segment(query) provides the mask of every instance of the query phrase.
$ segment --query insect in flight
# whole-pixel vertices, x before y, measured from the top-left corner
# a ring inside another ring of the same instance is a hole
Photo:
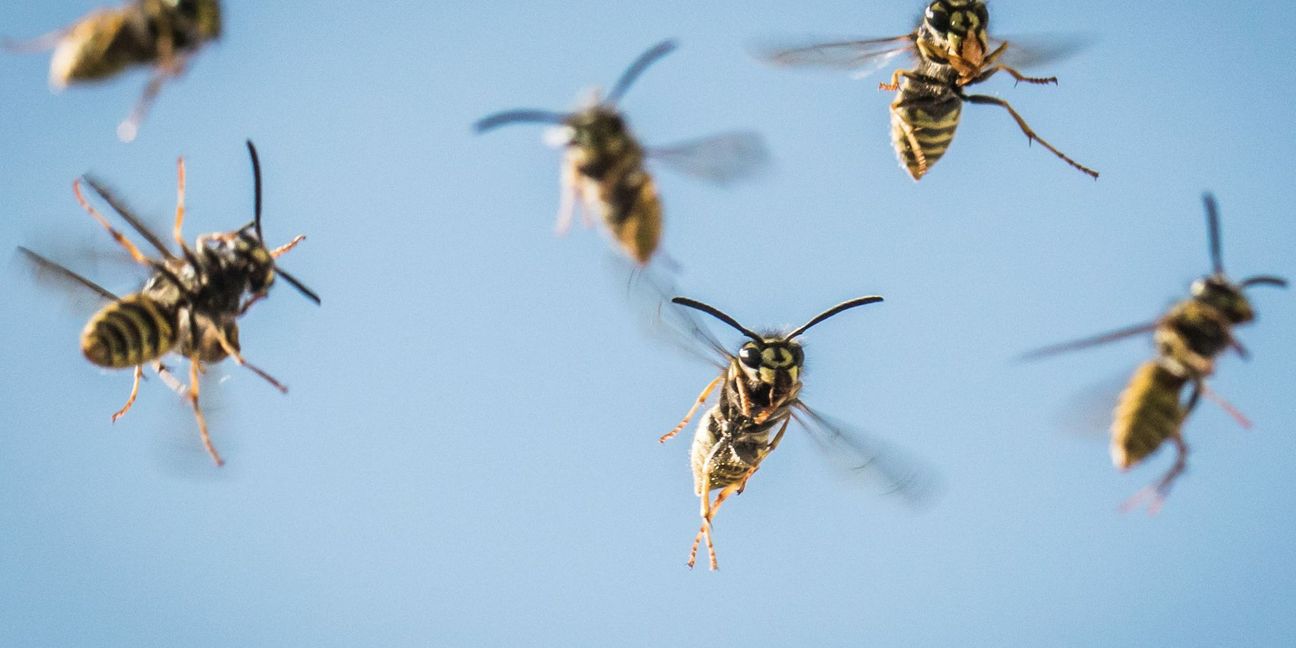
[[[128,117],[118,125],[118,137],[127,143],[135,138],[140,124],[166,81],[182,75],[189,61],[203,46],[219,37],[221,30],[221,14],[218,0],[136,0],[122,6],[95,10],[68,27],[25,42],[6,42],[6,48],[15,51],[40,51],[54,49],[50,69],[50,86],[58,91],[70,84],[101,80],[114,76],[131,66],[148,65],[153,66],[153,73],[142,95]]]
[[[1150,496],[1152,512],[1158,511],[1174,482],[1185,471],[1188,449],[1182,435],[1182,425],[1203,395],[1215,399],[1245,426],[1250,423],[1208,388],[1206,381],[1214,372],[1216,358],[1230,347],[1246,358],[1247,352],[1233,335],[1233,327],[1254,320],[1255,312],[1243,290],[1258,285],[1286,287],[1286,279],[1263,274],[1234,283],[1223,271],[1218,213],[1214,197],[1208,194],[1204,195],[1213,272],[1192,283],[1190,297],[1177,303],[1164,315],[1155,321],[1128,327],[1093,337],[1038,349],[1022,357],[1029,359],[1095,346],[1132,336],[1153,333],[1157,351],[1155,358],[1140,365],[1118,399],[1111,428],[1111,454],[1114,465],[1123,471],[1140,463],[1168,440],[1176,447],[1176,460],[1162,478],[1127,502],[1127,509]],[[1193,386],[1185,404],[1180,396],[1187,385]]]
[[[617,103],[646,69],[676,48],[675,42],[667,39],[644,52],[624,72],[603,100],[596,90],[589,104],[571,114],[531,109],[514,109],[493,114],[476,122],[475,129],[480,134],[508,124],[538,123],[555,125],[552,142],[566,149],[561,175],[561,197],[556,229],[559,234],[566,233],[580,201],[584,224],[590,225],[589,213],[597,212],[626,255],[642,266],[648,263],[658,247],[662,228],[662,207],[655,182],[645,166],[645,159],[656,160],[681,171],[717,183],[726,183],[752,174],[765,163],[767,156],[761,136],[750,132],[733,132],[663,147],[644,147],[630,131]]]
[[[181,230],[185,213],[185,168],[183,158],[178,161],[177,203],[173,234],[181,252],[178,256],[99,181],[87,176],[84,181],[162,256],[150,259],[82,196],[79,179],[72,185],[79,204],[115,239],[134,261],[149,268],[152,273],[140,291],[120,297],[69,269],[26,248],[18,248],[36,265],[95,292],[110,303],[99,310],[85,326],[81,339],[82,353],[95,365],[114,369],[133,368],[134,382],[125,405],[111,416],[114,422],[127,412],[135,402],[146,365],[151,366],[169,386],[184,395],[194,411],[203,445],[218,467],[224,463],[212,443],[199,401],[199,378],[206,365],[228,358],[252,371],[286,394],[286,387],[259,368],[247,362],[240,353],[237,321],[254,303],[265,297],[277,277],[283,278],[318,305],[319,297],[276,264],[276,259],[304,240],[303,235],[276,249],[265,247],[261,226],[261,173],[256,148],[248,141],[255,182],[255,217],[251,223],[235,231],[211,233],[199,236],[191,249],[184,241]],[[189,385],[183,388],[161,361],[168,353],[177,353],[189,361]]]
[[[865,442],[862,434],[833,421],[810,408],[800,398],[804,354],[798,337],[815,325],[846,310],[882,301],[879,295],[852,299],[826,310],[791,332],[758,334],[712,306],[690,299],[675,296],[673,303],[711,315],[749,338],[733,356],[700,325],[684,312],[678,313],[687,329],[718,356],[721,374],[708,383],[679,425],[658,440],[663,443],[680,433],[717,387],[721,388],[717,403],[700,417],[690,452],[695,494],[701,499],[701,525],[690,550],[688,566],[693,568],[700,543],[705,540],[712,571],[718,568],[712,537],[712,519],[725,500],[735,494],[740,494],[765,459],[776,449],[792,419],[796,419],[836,461],[844,461],[851,472],[865,472],[884,481],[888,489],[916,500],[922,497],[923,483],[920,473],[879,451],[876,444]],[[720,490],[712,501],[711,491]]]
[[[902,54],[917,59],[914,69],[897,69],[881,89],[898,93],[890,106],[892,143],[903,168],[918,182],[947,151],[959,123],[964,103],[1001,106],[1011,115],[1030,142],[1037,142],[1074,168],[1096,179],[1099,172],[1076,162],[1039,136],[1007,101],[992,96],[966,93],[966,88],[986,81],[1000,70],[1007,73],[1017,81],[1035,84],[1057,84],[1056,77],[1029,77],[1003,62],[1018,53],[1023,60],[1038,61],[1046,56],[1027,53],[1025,49],[988,36],[989,13],[983,0],[935,0],[928,5],[921,23],[912,33],[890,38],[828,42],[766,52],[761,56],[774,64],[792,66],[813,66],[852,70],[856,76],[865,76]]]

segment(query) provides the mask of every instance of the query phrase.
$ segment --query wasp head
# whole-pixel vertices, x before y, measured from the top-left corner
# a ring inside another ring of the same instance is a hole
[[[737,356],[739,364],[747,378],[751,381],[774,386],[787,387],[796,384],[800,379],[800,371],[805,358],[799,342],[777,338],[765,338],[761,342],[749,341],[742,346]]]
[[[167,0],[167,4],[174,6],[175,10],[193,21],[195,36],[199,41],[214,40],[220,36],[222,24],[219,0]]]
[[[588,150],[613,153],[623,149],[628,138],[628,131],[624,120],[617,110],[604,105],[595,105],[585,110],[572,114],[555,131],[551,143],[562,146],[572,146]]]
[[[1210,275],[1197,280],[1192,284],[1191,293],[1194,300],[1212,307],[1222,313],[1230,322],[1237,324],[1251,321],[1254,317],[1254,312],[1240,285],[1232,283],[1222,275]]]
[[[935,0],[926,9],[919,34],[935,46],[938,55],[948,61],[962,72],[979,70],[983,64],[988,50],[988,11],[983,0]]]

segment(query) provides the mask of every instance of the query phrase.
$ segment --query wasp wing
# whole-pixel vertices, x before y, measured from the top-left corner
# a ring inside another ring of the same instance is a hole
[[[901,56],[914,56],[916,52],[916,32],[901,36],[877,39],[829,41],[787,46],[756,46],[754,56],[774,65],[793,67],[814,67],[850,71],[854,77],[859,78],[869,75]]]
[[[36,271],[38,279],[49,278],[65,286],[72,284],[78,285],[91,291],[108,301],[115,301],[119,299],[117,295],[82,275],[25,247],[17,246],[19,250]]]
[[[651,147],[646,151],[649,158],[682,173],[722,185],[753,176],[768,166],[769,154],[761,134],[751,131],[735,131],[661,147]]]
[[[921,506],[933,500],[939,491],[939,481],[934,471],[905,456],[901,452],[849,425],[821,414],[799,400],[793,405],[792,416],[806,430],[829,461],[851,477],[876,484],[884,494],[898,494],[911,506]]]
[[[645,268],[634,266],[622,257],[609,257],[608,261],[616,266],[617,271],[610,274],[619,280],[631,306],[636,323],[652,338],[692,358],[720,369],[727,366],[731,355],[726,349],[693,314],[690,309],[669,302],[677,292],[673,279],[667,273],[653,266]]]
[[[87,184],[106,202],[116,211],[118,215],[167,259],[174,259],[178,258],[166,247],[166,243],[109,188],[97,178],[88,174],[84,178]]]
[[[1007,48],[998,62],[1013,67],[1028,68],[1069,58],[1091,46],[1095,40],[1091,35],[1080,33],[1036,33],[1025,35],[1018,34],[991,38],[989,44],[990,52],[1006,44]]]
[[[1160,319],[1152,322],[1138,324],[1107,332],[1094,336],[1047,346],[1027,352],[1017,358],[1022,361],[1033,360],[1067,352],[1089,348],[1120,340],[1129,337],[1154,332],[1160,323]]]

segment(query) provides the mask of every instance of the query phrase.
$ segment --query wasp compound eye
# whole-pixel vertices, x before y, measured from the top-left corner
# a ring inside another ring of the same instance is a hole
[[[739,352],[739,360],[746,366],[753,369],[760,368],[762,361],[762,353],[754,346],[748,345],[741,348]]]

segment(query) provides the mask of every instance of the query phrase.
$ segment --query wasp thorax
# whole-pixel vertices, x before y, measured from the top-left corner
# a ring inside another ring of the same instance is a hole
[[[1210,306],[1218,310],[1231,322],[1235,324],[1251,321],[1254,317],[1254,312],[1251,305],[1239,286],[1220,276],[1209,276],[1196,280],[1191,287],[1192,297],[1197,301]]]
[[[801,346],[797,342],[774,340],[767,340],[762,343],[748,342],[739,351],[738,358],[744,372],[750,379],[769,384],[781,383],[785,384],[797,381],[804,358]]]

